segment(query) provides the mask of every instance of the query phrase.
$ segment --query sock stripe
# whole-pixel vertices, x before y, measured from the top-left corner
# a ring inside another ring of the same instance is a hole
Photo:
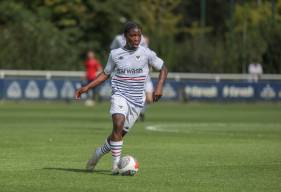
[[[102,146],[101,150],[103,154],[104,154],[110,151],[111,150],[107,150],[103,147]]]
[[[114,154],[122,153],[121,152],[121,150],[116,151],[118,150],[114,151],[111,152]]]
[[[110,150],[114,151],[118,151],[122,149],[123,148],[113,148]]]
[[[121,147],[122,149],[122,145],[112,145],[111,143],[111,146],[110,144],[111,148]]]
[[[110,147],[106,146],[104,146],[104,149],[110,151],[111,150]]]
[[[120,157],[120,155],[111,155],[116,158]]]
[[[110,145],[111,153],[112,153],[113,165],[115,165],[116,166],[120,159],[122,150],[123,142],[124,141],[110,141]]]
[[[100,152],[98,152],[102,155],[103,155],[111,151],[110,145],[109,144],[107,140],[105,142],[99,149]]]

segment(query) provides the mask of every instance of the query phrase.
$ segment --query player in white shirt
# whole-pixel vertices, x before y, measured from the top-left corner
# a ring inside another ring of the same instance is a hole
[[[251,63],[248,67],[248,71],[250,75],[250,82],[258,82],[258,81],[261,77],[263,73],[263,69],[261,64],[259,63]]]
[[[152,98],[153,92],[154,90],[152,81],[150,77],[150,75],[148,75],[145,84],[146,104],[148,104],[153,102]],[[110,48],[111,50],[116,49],[122,47],[124,47],[126,43],[126,39],[124,35],[125,34],[120,34],[115,37],[110,46]],[[143,35],[141,35],[141,40],[139,46],[147,47],[148,49],[149,42],[149,38]],[[146,109],[146,105],[142,108],[142,109],[140,113],[140,120],[143,121],[144,121],[145,113]]]
[[[82,93],[84,93],[97,86],[106,80],[111,77],[112,88],[111,105],[110,112],[112,116],[113,126],[112,132],[101,147],[97,148],[93,155],[87,164],[87,170],[93,170],[101,157],[111,151],[112,155],[112,174],[118,174],[118,163],[120,159],[123,143],[123,138],[136,121],[145,103],[144,85],[149,73],[149,65],[160,71],[158,81],[153,96],[153,101],[156,102],[162,97],[164,83],[167,77],[168,71],[164,64],[163,60],[158,57],[153,51],[145,47],[139,46],[141,38],[141,29],[135,22],[129,22],[125,25],[124,34],[126,40],[126,44],[124,47],[112,50],[110,53],[107,64],[103,72],[98,75],[97,78],[85,86],[78,89],[75,93],[76,99],[79,99]]]

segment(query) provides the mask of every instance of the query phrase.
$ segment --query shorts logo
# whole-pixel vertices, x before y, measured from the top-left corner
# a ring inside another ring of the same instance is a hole
[[[124,107],[120,105],[119,104],[119,108],[122,109]]]
[[[140,61],[138,60],[140,60],[140,56],[136,56],[136,60]]]
[[[123,58],[123,56],[118,57],[119,60],[122,60]]]

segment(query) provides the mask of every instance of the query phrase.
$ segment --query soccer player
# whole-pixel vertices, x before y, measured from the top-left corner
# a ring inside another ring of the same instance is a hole
[[[105,68],[103,72],[99,74],[95,80],[77,90],[75,94],[76,99],[79,99],[82,93],[85,93],[92,88],[94,88],[106,80],[111,76],[112,91],[110,112],[112,116],[113,126],[112,132],[101,147],[97,148],[90,160],[88,162],[86,168],[90,171],[94,170],[94,169],[101,157],[111,151],[112,157],[112,174],[118,174],[118,163],[120,159],[123,143],[123,138],[134,124],[138,117],[143,106],[144,106],[145,100],[144,85],[149,73],[149,65],[160,71],[157,85],[153,94],[153,101],[156,102],[161,98],[163,90],[164,83],[167,77],[168,71],[164,64],[163,60],[158,57],[153,51],[146,47],[139,46],[142,33],[140,26],[133,22],[127,22],[124,28],[124,35],[126,39],[126,45],[121,48],[115,49],[111,51]]]
[[[89,50],[87,53],[87,58],[85,62],[86,73],[87,83],[88,83],[94,80],[98,74],[102,72],[102,65],[101,65],[99,60],[95,57],[95,53],[93,51]],[[87,99],[85,103],[85,105],[89,106],[93,106],[95,104],[95,100],[97,96],[97,93],[93,90],[91,94],[88,96],[91,97]]]
[[[149,104],[153,102],[152,98],[153,92],[153,85],[152,81],[150,77],[150,75],[148,75],[148,76],[145,83],[145,88],[146,102],[140,113],[139,118],[142,121],[144,121],[145,113],[147,104]],[[120,34],[115,37],[110,46],[110,50],[115,49],[122,47],[124,47],[126,43],[126,39],[124,35],[125,34]],[[149,39],[147,36],[141,35],[141,38],[139,46],[141,46],[148,47],[149,43]]]

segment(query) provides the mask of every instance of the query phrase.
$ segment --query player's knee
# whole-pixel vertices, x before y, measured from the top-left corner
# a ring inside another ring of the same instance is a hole
[[[114,122],[114,129],[117,131],[121,131],[121,133],[124,125],[124,122],[120,121],[116,121],[118,122]]]
[[[119,141],[122,140],[123,136],[122,135],[122,129],[121,131],[114,129],[112,132],[111,139],[115,141]]]

